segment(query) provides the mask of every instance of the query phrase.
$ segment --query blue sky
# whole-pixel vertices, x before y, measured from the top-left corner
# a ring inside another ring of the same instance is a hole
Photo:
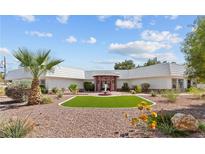
[[[0,16],[0,60],[2,59],[4,54],[7,58],[8,62],[8,69],[18,68],[18,64],[12,56],[13,51],[20,47],[25,47],[34,51],[37,49],[51,49],[52,53],[52,56],[66,60],[60,65],[81,68],[86,70],[95,69],[113,69],[114,62],[119,62],[128,59],[132,59],[137,65],[142,64],[149,58],[159,57],[157,58],[162,61],[166,60],[171,62],[184,63],[184,57],[180,50],[180,45],[188,32],[193,31],[191,26],[196,18],[196,16],[33,16]]]

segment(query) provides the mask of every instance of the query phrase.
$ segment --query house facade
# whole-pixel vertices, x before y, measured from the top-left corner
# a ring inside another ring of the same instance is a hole
[[[137,85],[141,85],[143,83],[150,83],[150,89],[173,89],[177,88],[182,90],[187,88],[191,85],[191,81],[187,80],[185,74],[184,76],[185,69],[184,65],[172,64],[166,63],[164,64],[159,64],[143,67],[141,67],[129,70],[93,70],[87,71],[80,69],[73,68],[67,67],[56,67],[54,71],[41,76],[41,84],[44,84],[49,90],[55,87],[60,88],[67,88],[71,84],[77,84],[80,89],[84,89],[83,84],[85,82],[91,82],[95,84],[95,91],[100,91],[104,88],[104,84],[107,83],[109,91],[115,91],[122,88],[123,83],[128,83],[129,87],[131,88]],[[31,75],[29,72],[25,72],[24,69],[17,69],[8,72],[6,76],[6,80],[10,80],[14,81],[19,80],[27,80],[31,79]]]

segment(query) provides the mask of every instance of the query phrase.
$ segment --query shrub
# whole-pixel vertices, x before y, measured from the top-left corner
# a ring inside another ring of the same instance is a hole
[[[4,87],[0,87],[0,96],[6,95],[5,94],[5,88]]]
[[[137,117],[132,117],[126,113],[124,113],[125,118],[129,121],[130,125],[135,128],[138,126],[145,127],[152,130],[158,129],[159,130],[163,133],[167,135],[169,135],[173,137],[183,137],[188,136],[190,132],[182,131],[176,129],[173,125],[171,119],[173,115],[171,114],[157,113],[152,111],[151,105],[150,105],[145,102],[141,102],[138,107],[138,110],[140,110],[140,115]]]
[[[41,104],[48,104],[53,103],[53,101],[50,97],[46,96],[42,96],[41,100]]]
[[[32,81],[28,80],[18,80],[20,81],[15,81],[9,86],[12,87],[20,87],[26,89],[30,89],[31,87]]]
[[[177,93],[173,90],[167,90],[164,92],[165,93],[161,95],[169,100],[168,101],[173,103],[176,102],[177,96],[178,98],[178,93]]]
[[[54,94],[58,94],[56,93],[60,90],[56,87],[55,87],[53,88],[52,89],[52,93]]]
[[[152,90],[151,93],[151,97],[156,97],[157,95],[157,93],[156,92]]]
[[[131,95],[132,94],[136,94],[135,90],[130,90]]]
[[[27,118],[23,120],[15,118],[15,119],[13,118],[3,122],[0,125],[0,138],[18,138],[25,137],[34,127],[34,123],[32,121]]]
[[[141,93],[142,91],[142,89],[140,85],[136,85],[135,88],[135,92],[137,93]]]
[[[91,82],[84,82],[84,87],[85,91],[94,91],[95,87],[95,85]]]
[[[149,83],[143,83],[141,84],[142,92],[148,92],[150,85]]]
[[[196,97],[200,99],[201,99],[204,92],[204,90],[194,87],[190,87],[188,90],[188,92],[195,96]]]
[[[46,85],[40,85],[42,95],[43,94],[47,94],[48,92],[48,91],[45,86]]]
[[[60,89],[57,93],[57,98],[62,98],[63,96],[63,91],[61,90]]]
[[[189,136],[189,132],[177,130],[173,125],[171,121],[171,119],[173,115],[171,114],[159,114],[157,118],[157,127],[160,131],[166,135],[169,135],[173,137],[184,137]]]
[[[20,84],[19,85],[15,84],[12,84],[5,88],[5,92],[6,96],[11,97],[9,98],[15,99],[21,101],[27,101],[30,89],[27,88],[27,87]]]
[[[69,85],[68,89],[74,94],[75,94],[79,91],[78,90],[77,84],[73,84]]]
[[[124,84],[123,82],[123,86],[121,88],[122,91],[124,91],[128,92],[130,89],[128,85],[129,84],[125,82]]]
[[[205,124],[204,123],[200,123],[199,126],[199,130],[203,132],[205,132]]]
[[[61,88],[61,90],[63,93],[63,95],[66,89],[65,88]]]

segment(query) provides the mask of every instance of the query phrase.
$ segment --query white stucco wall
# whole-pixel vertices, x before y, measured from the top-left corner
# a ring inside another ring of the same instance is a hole
[[[130,88],[134,87],[132,86],[141,85],[143,83],[149,83],[150,85],[150,89],[171,89],[172,85],[172,81],[171,78],[165,77],[160,77],[156,78],[149,78],[139,79],[135,79],[127,80]],[[120,84],[122,85],[121,80],[119,84],[117,85],[120,86],[119,88],[121,88]]]
[[[131,89],[132,87],[130,85],[130,80],[122,79],[117,79],[117,89],[122,89],[120,88],[124,85],[122,84],[125,83],[125,82],[129,84],[128,85]]]
[[[60,88],[69,88],[67,87],[71,84],[77,84],[79,89],[83,89],[83,82],[84,82],[83,80],[75,79],[58,78],[46,78],[46,87],[50,90],[55,87]]]

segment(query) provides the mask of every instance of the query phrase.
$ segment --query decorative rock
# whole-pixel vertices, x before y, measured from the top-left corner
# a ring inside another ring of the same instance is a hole
[[[174,115],[171,119],[172,122],[174,127],[179,130],[184,131],[196,131],[198,128],[199,123],[197,119],[191,115],[190,114],[188,115],[180,113],[178,113]]]

